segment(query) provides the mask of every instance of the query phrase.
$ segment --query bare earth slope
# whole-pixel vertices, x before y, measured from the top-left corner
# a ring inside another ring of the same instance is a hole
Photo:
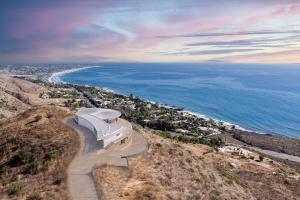
[[[211,148],[207,146],[196,144],[186,144],[180,143],[154,135],[149,130],[139,129],[148,140],[150,147],[148,154],[144,157],[132,158],[129,161],[129,168],[109,166],[100,166],[95,171],[97,178],[98,190],[102,192],[104,199],[211,199],[286,199],[288,200],[300,198],[300,190],[299,173],[288,167],[267,159],[261,162],[246,159],[239,156],[227,155],[213,152]]]

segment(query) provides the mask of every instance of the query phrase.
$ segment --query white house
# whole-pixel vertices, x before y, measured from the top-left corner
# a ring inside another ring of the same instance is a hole
[[[90,130],[95,136],[97,141],[102,148],[105,148],[111,144],[120,142],[121,144],[126,142],[131,139],[132,127],[130,123],[125,120],[118,118],[122,115],[119,111],[110,109],[90,108],[80,108],[75,115],[75,120],[77,124],[82,126]]]

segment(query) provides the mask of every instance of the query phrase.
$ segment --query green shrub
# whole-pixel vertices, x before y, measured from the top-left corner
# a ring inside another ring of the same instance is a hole
[[[53,114],[49,113],[47,113],[47,117],[48,119],[53,117]]]
[[[53,150],[50,150],[46,153],[45,158],[47,160],[52,161],[58,158],[60,154],[61,153],[57,150],[55,149],[51,149]]]
[[[28,173],[33,174],[37,174],[40,168],[39,163],[37,161],[33,161],[28,165],[27,169]]]
[[[9,173],[9,169],[10,170],[9,166],[6,165],[2,167],[1,174],[5,175],[6,177]]]
[[[189,158],[188,159],[187,157],[186,162],[190,164],[192,163],[192,160]]]
[[[156,143],[156,145],[155,143],[156,147],[162,147],[161,143]]]
[[[263,155],[259,155],[259,160],[261,163],[264,159],[264,156]]]
[[[217,166],[218,171],[225,177],[227,178],[229,183],[232,184],[235,182],[235,183],[240,184],[240,182],[238,178],[239,177],[237,177],[233,175],[229,172],[222,166]]]
[[[42,199],[41,195],[37,192],[33,192],[33,193],[29,195],[26,199],[27,200],[41,200]]]
[[[18,159],[21,163],[26,164],[31,162],[33,158],[33,156],[31,152],[31,148],[29,147],[24,147],[18,152],[17,157]]]
[[[8,186],[8,190],[7,191],[9,195],[18,195],[21,191],[23,187],[24,186],[20,183],[18,182],[14,182],[12,183]]]
[[[171,138],[171,134],[169,132],[163,131],[155,131],[154,134],[155,134],[162,137],[167,138]]]
[[[198,160],[201,161],[204,159],[202,156],[198,156]]]

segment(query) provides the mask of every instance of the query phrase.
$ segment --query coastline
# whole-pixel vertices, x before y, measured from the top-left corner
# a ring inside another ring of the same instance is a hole
[[[235,126],[235,129],[242,131],[251,132],[264,135],[268,134],[269,133],[265,133],[246,129],[237,124],[218,119],[211,117],[208,116],[204,114],[184,109],[183,108],[182,112],[205,120],[207,121],[212,120],[220,125],[221,123],[225,126]],[[86,69],[98,67],[102,67],[100,66],[87,66],[85,67],[75,68],[52,73],[47,80],[51,83],[58,83],[67,84],[67,82],[62,81],[61,82],[60,77],[66,74],[79,71]],[[137,97],[145,101],[153,104],[157,104],[161,107],[168,108],[179,108],[179,107],[172,105],[165,104],[151,100],[146,99],[139,97]],[[116,94],[122,94],[120,95],[129,96],[127,95],[122,93],[106,87],[104,88],[99,86],[81,85],[83,86],[93,87],[105,90],[106,91]],[[277,136],[281,136],[285,137],[284,135],[279,135]],[[81,84],[73,84],[75,85],[79,85]]]
[[[51,83],[66,83],[62,81],[61,82],[60,77],[66,74],[74,72],[79,71],[86,69],[98,67],[102,67],[100,66],[85,66],[87,67],[74,68],[70,69],[57,72],[55,72],[51,74],[50,75],[47,79],[48,82]]]
[[[260,134],[266,134],[268,133],[264,133],[250,130],[244,128],[239,125],[229,122],[211,117],[208,116],[204,114],[184,109],[180,112],[185,113],[194,116],[198,118],[203,119],[207,121],[212,120],[217,123],[219,124],[221,123],[225,126],[235,126],[235,129],[242,131],[254,132]],[[179,109],[179,107],[173,105],[169,105],[164,103],[157,102],[152,100],[145,99],[137,96],[139,98],[144,101],[152,104],[156,104],[160,106],[161,107],[168,108],[172,108]],[[112,92],[111,93],[123,95],[128,97],[128,95],[116,91],[106,87],[102,88],[103,87],[95,86],[85,85],[83,86],[94,87],[98,89],[102,89],[108,92]]]
[[[247,129],[233,122],[230,122],[223,120],[211,117],[204,114],[184,109],[183,108],[182,112],[205,120],[207,121],[211,120],[220,125],[229,126],[234,126],[236,130],[237,130],[250,133],[254,133],[262,135],[272,135],[278,137],[290,137],[283,134],[277,134],[269,133],[253,130]],[[49,83],[60,83],[67,84],[67,82],[60,81],[60,77],[66,74],[71,73],[76,71],[80,71],[85,69],[97,67],[102,67],[100,66],[87,66],[85,67],[75,68],[61,71],[59,72],[52,73],[48,79]],[[159,105],[160,107],[169,108],[173,108],[177,109],[180,107],[150,100],[141,97],[137,97],[146,102]],[[82,86],[94,87],[97,88],[102,89],[115,94],[121,94],[119,95],[129,96],[125,94],[106,87],[96,86],[85,85],[80,85]],[[299,139],[299,137],[292,137],[290,138],[295,138]],[[72,84],[75,85],[79,85],[81,84]]]
[[[212,118],[202,114],[179,108],[179,107],[148,100],[143,98],[138,98],[146,103],[155,104],[162,108],[175,109],[180,109],[176,111],[182,113],[182,114],[207,121],[212,121],[220,127],[222,126],[226,129],[234,126],[234,129],[228,132],[226,131],[224,132],[214,133],[206,136],[212,138],[216,137],[225,138],[226,144],[228,145],[257,147],[263,150],[268,150],[280,153],[284,153],[295,156],[300,156],[300,146],[296,144],[300,144],[300,138],[294,137],[290,137],[283,135],[279,135],[258,132],[256,131],[247,130],[237,125],[225,121]],[[85,67],[68,70],[63,71],[55,73],[52,77],[56,77],[51,79],[55,83],[60,83],[67,84],[59,80],[59,76],[75,71],[82,70],[88,68],[92,68],[91,67]],[[70,84],[71,85],[83,87],[90,87],[106,91],[116,95],[120,95],[128,97],[128,95],[125,95],[120,92],[107,88],[103,88],[100,86],[92,86],[77,84]],[[94,67],[99,67],[98,65]],[[265,152],[261,152],[262,154]],[[291,160],[292,159],[286,159]]]

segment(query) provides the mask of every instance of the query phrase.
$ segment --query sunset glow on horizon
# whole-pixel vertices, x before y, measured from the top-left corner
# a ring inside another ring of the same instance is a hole
[[[163,1],[155,0],[151,1],[135,0],[80,1],[76,0],[48,1],[31,0],[27,1],[9,1],[3,0],[0,10],[0,61],[7,63],[29,62],[34,63],[57,62],[101,62],[105,61],[138,62],[218,62],[241,63],[300,63],[300,1],[292,0],[257,0],[249,1],[231,0],[225,1],[219,0],[169,0]]]

